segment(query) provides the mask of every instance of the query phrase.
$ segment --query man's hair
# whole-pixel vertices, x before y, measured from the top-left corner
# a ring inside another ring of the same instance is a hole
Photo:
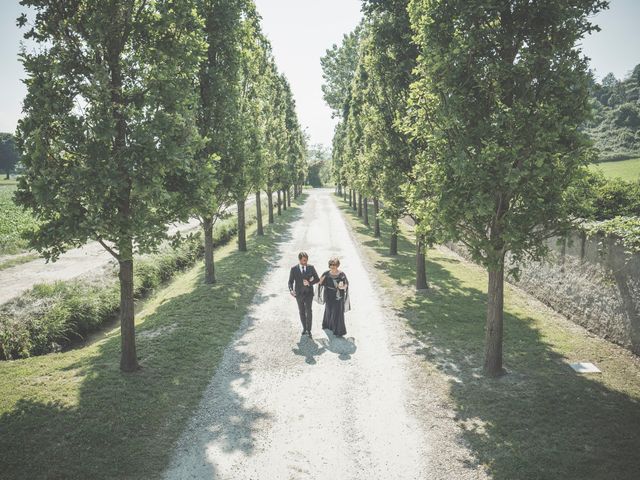
[[[306,252],[302,251],[298,254],[299,261],[300,260],[303,258],[309,258],[309,256]]]

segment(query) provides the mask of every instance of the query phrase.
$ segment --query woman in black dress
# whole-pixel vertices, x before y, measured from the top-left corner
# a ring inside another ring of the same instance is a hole
[[[325,304],[325,308],[323,320],[322,328],[331,330],[335,336],[340,337],[346,334],[346,329],[344,315],[345,312],[350,310],[350,305],[348,289],[349,283],[344,272],[338,270],[340,263],[338,258],[334,257],[329,260],[329,270],[324,273],[321,277],[318,285],[317,299],[318,303]]]

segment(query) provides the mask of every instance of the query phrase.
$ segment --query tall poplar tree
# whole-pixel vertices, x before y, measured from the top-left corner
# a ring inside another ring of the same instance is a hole
[[[411,0],[410,5],[411,21],[420,51],[416,81],[412,90],[410,131],[425,146],[416,169],[416,183],[431,201],[418,207],[436,219],[435,223],[449,238],[466,243],[473,258],[488,269],[488,299],[484,367],[487,376],[502,375],[504,263],[507,252],[516,261],[526,258],[538,259],[547,251],[544,239],[564,233],[572,226],[566,192],[581,177],[591,157],[589,143],[580,128],[589,113],[588,64],[577,45],[583,36],[597,29],[589,19],[608,5],[606,1],[593,0],[541,1],[511,0]]]
[[[198,12],[205,23],[203,28],[207,51],[199,66],[198,79],[199,106],[198,111],[198,129],[205,142],[197,156],[200,166],[193,180],[192,188],[185,194],[190,195],[194,214],[199,218],[203,229],[205,248],[205,283],[211,284],[216,282],[214,258],[213,229],[217,220],[223,217],[225,211],[233,200],[232,190],[241,159],[240,148],[242,143],[240,109],[242,56],[243,28],[243,14],[246,0],[196,0]]]
[[[201,29],[191,2],[129,0],[115,1],[79,0],[70,3],[47,0],[24,0],[20,3],[35,12],[35,19],[28,24],[26,14],[18,22],[26,30],[25,38],[36,44],[33,51],[22,51],[21,58],[26,74],[27,94],[23,104],[24,118],[19,121],[18,135],[25,171],[20,178],[16,199],[19,204],[31,208],[40,224],[30,235],[30,245],[54,262],[66,249],[97,240],[119,263],[121,340],[122,346],[120,367],[124,372],[138,369],[135,342],[133,290],[134,254],[152,251],[166,238],[166,224],[178,219],[184,210],[177,192],[194,166],[193,160],[199,141],[194,119],[195,91],[194,80],[202,51]]]

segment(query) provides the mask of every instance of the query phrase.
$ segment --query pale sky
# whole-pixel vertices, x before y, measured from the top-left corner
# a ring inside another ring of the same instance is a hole
[[[259,11],[263,18],[263,28],[272,43],[276,62],[289,79],[297,104],[297,110],[302,124],[310,134],[312,143],[322,143],[330,147],[335,123],[322,98],[320,57],[335,43],[340,43],[343,34],[352,30],[360,20],[360,0],[255,0]],[[624,78],[640,60],[640,27],[640,0],[612,0],[610,9],[598,15],[596,19],[602,30],[583,41],[583,50],[590,59],[599,79],[611,71],[619,78]],[[17,0],[0,0],[0,64],[2,68],[0,75],[0,132],[14,132],[20,113],[25,89],[20,80],[24,75],[17,55],[21,34],[14,21],[22,10]]]

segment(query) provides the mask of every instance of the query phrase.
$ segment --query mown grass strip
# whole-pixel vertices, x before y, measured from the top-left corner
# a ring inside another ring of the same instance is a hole
[[[389,226],[383,222],[381,239],[374,238],[372,229],[365,226],[342,201],[336,199],[363,249],[365,256],[375,267],[381,282],[395,300],[395,308],[421,342],[415,346],[415,355],[434,380],[423,388],[444,387],[466,440],[480,463],[484,464],[494,479],[561,479],[565,480],[638,478],[640,467],[640,365],[638,357],[623,349],[591,335],[511,286],[505,287],[505,321],[504,360],[510,373],[502,379],[494,380],[482,378],[481,367],[483,354],[487,275],[482,268],[464,261],[444,249],[429,249],[427,271],[431,288],[427,294],[416,294],[413,288],[415,275],[415,247],[407,228],[399,238],[399,256],[388,256]],[[568,362],[591,361],[600,367],[603,373],[595,376],[578,375],[569,368]]]
[[[632,181],[640,179],[640,157],[631,159],[596,163],[591,165],[590,168],[602,171],[605,176],[609,178],[621,178],[628,181]]]
[[[136,319],[138,352],[142,369],[134,374],[122,374],[119,370],[120,341],[118,327],[106,333],[102,339],[82,349],[0,363],[0,470],[2,479],[113,479],[140,479],[157,478],[166,466],[174,444],[198,403],[220,360],[226,346],[233,337],[273,258],[277,244],[288,236],[289,223],[297,218],[300,211],[295,202],[273,225],[265,227],[266,237],[255,237],[255,227],[249,227],[249,252],[238,252],[233,242],[215,252],[218,284],[203,285],[203,267],[199,265],[175,277],[168,286],[149,299]]]

